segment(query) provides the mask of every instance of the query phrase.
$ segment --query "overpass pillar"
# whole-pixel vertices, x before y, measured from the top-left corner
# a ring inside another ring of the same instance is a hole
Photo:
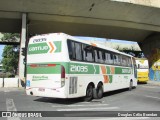
[[[23,82],[24,84],[25,82],[24,76],[25,78],[24,74],[25,70],[24,58],[25,58],[22,54],[22,48],[25,48],[26,40],[27,32],[27,28],[26,30],[27,26],[27,15],[28,14],[24,13],[22,15],[22,26],[21,31],[20,46],[19,61],[19,86],[21,86]]]
[[[150,72],[149,74],[150,80],[159,81],[160,81],[160,33],[155,33],[153,34],[148,37],[142,42],[141,47],[145,55],[148,59],[149,60]]]

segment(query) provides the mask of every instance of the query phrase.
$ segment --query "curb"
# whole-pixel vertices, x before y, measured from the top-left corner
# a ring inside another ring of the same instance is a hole
[[[4,90],[15,91],[20,91],[18,90],[23,91],[25,90],[25,88],[17,87],[2,87],[4,88],[0,88],[0,91],[6,91]]]
[[[160,86],[160,82],[158,81],[148,81],[147,84],[148,84],[156,86]]]

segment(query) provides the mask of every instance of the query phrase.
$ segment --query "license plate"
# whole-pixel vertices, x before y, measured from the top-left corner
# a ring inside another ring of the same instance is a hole
[[[45,88],[39,88],[38,90],[42,92],[46,91],[45,90]]]

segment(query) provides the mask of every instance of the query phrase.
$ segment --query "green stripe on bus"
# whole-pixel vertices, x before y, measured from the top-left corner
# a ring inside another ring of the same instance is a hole
[[[56,47],[55,53],[60,52],[61,52],[61,41],[54,41],[54,44]]]
[[[131,69],[129,68],[116,67],[115,70],[115,74],[131,74]]]
[[[61,72],[60,66],[58,65],[54,66],[56,67],[35,67],[27,66],[27,74],[60,74]]]
[[[100,74],[100,66],[98,65],[94,65],[94,66],[96,70],[95,74]]]
[[[76,63],[69,63],[69,74],[99,74],[99,65],[84,64]]]
[[[113,75],[109,75],[109,83],[112,83],[113,77]]]
[[[27,74],[58,74],[56,73],[60,74],[61,72],[61,66],[59,65],[63,65],[65,68],[66,75],[67,74],[98,74],[102,73],[99,71],[102,71],[100,66],[102,65],[86,64],[80,63],[64,62],[52,62],[50,63],[36,63],[37,65],[46,64],[54,64],[57,66],[53,67],[41,67],[33,68],[35,67],[30,67],[30,65],[27,65]],[[128,68],[118,67],[114,67],[114,73],[111,72],[111,67],[113,68],[113,66],[107,66],[106,66],[106,73],[104,74],[130,74],[134,73],[131,71],[134,69]],[[110,78],[112,78],[111,76]]]
[[[106,66],[107,74],[111,74],[111,71],[109,66]]]

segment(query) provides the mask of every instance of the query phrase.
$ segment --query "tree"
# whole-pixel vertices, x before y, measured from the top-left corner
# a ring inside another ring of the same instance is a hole
[[[19,55],[19,46],[15,45],[6,45],[3,50],[3,55],[2,53],[3,60],[2,58],[3,69],[6,71],[4,72],[9,72],[13,74],[16,74],[17,72],[18,65]],[[2,39],[2,41],[17,42],[17,41],[19,38],[19,34],[17,34],[5,33]]]
[[[6,42],[18,42],[20,39],[20,34],[18,33],[3,33],[3,38],[2,36],[1,41]]]

